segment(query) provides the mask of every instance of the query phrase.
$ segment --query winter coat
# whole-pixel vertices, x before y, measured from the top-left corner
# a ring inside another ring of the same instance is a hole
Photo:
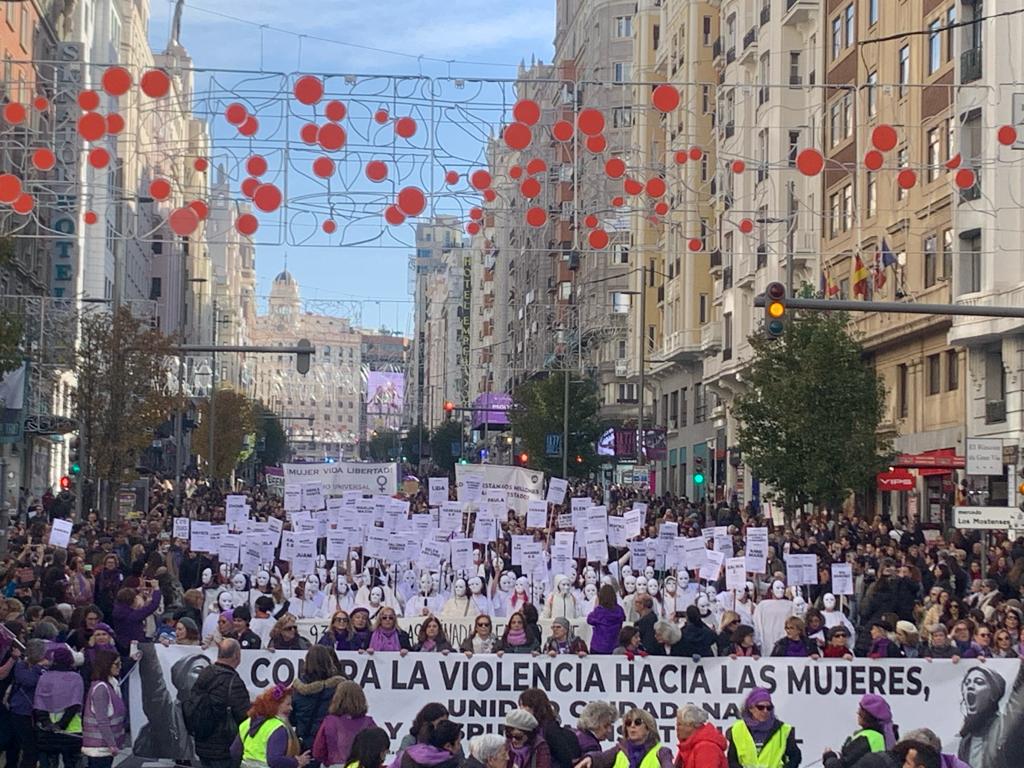
[[[674,768],[728,768],[728,761],[726,757],[727,742],[725,738],[712,723],[706,722],[694,731],[686,741],[679,744]]]
[[[234,669],[221,663],[215,663],[204,668],[197,677],[189,696],[208,696],[213,698],[218,706],[230,711],[230,718],[226,713],[223,721],[209,737],[195,742],[196,755],[202,760],[225,760],[229,758],[231,747],[238,736],[238,727],[246,718],[251,704],[245,683]]]
[[[290,719],[303,751],[311,748],[322,722],[327,714],[329,705],[338,684],[345,679],[341,676],[335,676],[327,679],[307,682],[300,678],[293,684],[293,711]],[[344,762],[340,760],[331,762]]]
[[[612,654],[618,643],[618,636],[626,617],[621,606],[616,605],[612,608],[606,608],[597,604],[587,617],[587,622],[593,628],[589,651],[593,654]]]
[[[375,721],[369,716],[356,717],[328,714],[319,726],[312,744],[312,757],[326,766],[347,764],[354,740],[358,733],[369,728],[376,727]]]

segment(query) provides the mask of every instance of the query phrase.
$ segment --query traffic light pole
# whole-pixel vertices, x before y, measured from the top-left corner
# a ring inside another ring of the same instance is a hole
[[[864,301],[837,299],[820,299],[786,298],[783,302],[787,308],[821,311],[871,312],[892,313],[1011,318],[1024,318],[1024,307],[1003,307],[968,305],[911,303],[884,301]],[[764,294],[760,294],[754,298],[754,306],[763,308],[766,302]]]

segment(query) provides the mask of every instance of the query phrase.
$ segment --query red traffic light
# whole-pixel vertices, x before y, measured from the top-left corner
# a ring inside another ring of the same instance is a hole
[[[517,457],[519,463],[524,465],[528,462],[529,458],[528,453],[524,452]]]
[[[454,413],[455,408],[455,404],[451,401],[445,401],[443,407],[445,413],[450,414]]]
[[[62,476],[60,479],[60,486],[62,490],[69,490],[71,485],[71,481],[70,477],[66,476]]]
[[[577,455],[576,458],[576,462],[579,463],[583,463],[583,458],[581,455]]]

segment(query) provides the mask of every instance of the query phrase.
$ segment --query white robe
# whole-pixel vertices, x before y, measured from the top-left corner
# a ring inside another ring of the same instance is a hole
[[[470,596],[460,597],[454,595],[444,602],[440,615],[447,619],[473,619],[478,615],[478,611]]]
[[[785,599],[766,599],[757,605],[753,614],[755,634],[755,641],[766,655],[770,653],[775,643],[786,636],[785,629],[785,621],[796,613],[792,601]]]
[[[734,611],[739,615],[741,624],[752,625],[753,621],[753,604],[749,599],[745,602],[741,602],[737,597],[736,593],[732,591],[725,591],[718,594],[718,602],[724,611]]]
[[[576,598],[570,593],[565,595],[556,592],[549,595],[545,603],[543,618],[549,619],[564,618],[571,620],[576,619],[579,615]]]
[[[444,605],[443,597],[436,595],[425,596],[421,594],[412,597],[407,600],[404,613],[405,618],[414,618],[423,616],[429,614],[436,614],[440,612]]]
[[[844,625],[849,633],[848,647],[853,648],[856,640],[856,633],[852,622],[839,610],[828,611],[823,609],[821,613],[824,619],[824,623],[826,630],[839,625]]]
[[[474,594],[470,593],[470,597],[473,602],[476,609],[476,615],[482,615],[493,616],[493,607],[491,599],[484,593]]]

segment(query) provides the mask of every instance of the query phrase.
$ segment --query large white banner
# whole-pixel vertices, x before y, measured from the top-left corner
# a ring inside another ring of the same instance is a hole
[[[455,465],[457,497],[460,501],[475,502],[486,498],[489,493],[504,493],[508,508],[523,516],[527,514],[529,501],[543,500],[545,498],[543,489],[544,473],[538,470],[533,470],[520,467],[500,465]],[[480,499],[467,497],[465,486],[467,478],[480,481]]]
[[[622,713],[633,706],[648,710],[656,719],[664,745],[676,745],[674,716],[678,706],[692,701],[708,711],[717,727],[724,729],[736,721],[745,696],[757,685],[771,690],[777,716],[795,727],[806,766],[817,765],[824,748],[840,748],[845,738],[857,730],[857,701],[866,693],[880,694],[889,702],[901,731],[927,726],[939,735],[947,752],[956,752],[966,722],[979,753],[993,754],[1014,746],[1024,725],[1024,667],[1017,660],[961,661],[888,660],[718,659],[647,658],[630,661],[621,656],[539,657],[414,653],[402,657],[396,653],[359,654],[342,652],[338,657],[345,675],[361,684],[369,704],[369,714],[390,734],[394,750],[421,706],[435,700],[448,707],[452,719],[464,725],[466,737],[498,731],[507,712],[516,707],[519,694],[529,687],[541,687],[558,706],[563,724],[574,725],[582,707],[594,700],[611,701]],[[213,660],[213,649],[203,653],[192,647],[146,645],[131,681],[130,700],[134,755],[148,758],[191,759],[191,743],[181,724],[180,703],[199,671]],[[239,673],[253,695],[275,684],[295,681],[304,652],[243,651]]]
[[[356,491],[371,494],[396,494],[398,489],[398,465],[394,463],[375,463],[338,462],[320,464],[300,463],[282,464],[286,485],[312,483],[320,483],[325,493],[340,495],[345,492]]]

